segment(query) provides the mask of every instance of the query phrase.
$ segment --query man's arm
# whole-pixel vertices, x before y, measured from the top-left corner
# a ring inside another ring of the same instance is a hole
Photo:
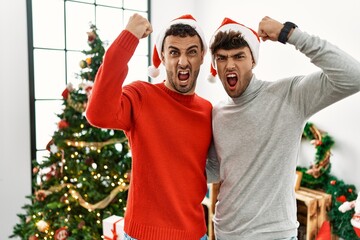
[[[290,31],[287,37],[287,43],[294,45],[299,51],[307,56],[313,64],[320,68],[320,71],[304,76],[298,76],[293,82],[292,87],[293,89],[292,94],[293,102],[296,103],[303,115],[308,117],[333,103],[353,94],[360,91],[360,63],[355,59],[345,52],[329,42],[318,37],[302,32],[298,27]],[[258,35],[264,40],[278,41],[279,35],[284,26],[282,23],[265,16],[259,24]]]
[[[127,130],[131,123],[131,109],[132,105],[131,101],[123,92],[122,85],[127,75],[128,69],[128,63],[133,55],[140,39],[148,36],[152,31],[151,24],[139,14],[134,14],[130,19],[124,31],[122,31],[106,52],[103,62],[98,71],[95,81],[88,103],[86,111],[86,116],[88,120],[92,125],[103,128],[110,128]]]

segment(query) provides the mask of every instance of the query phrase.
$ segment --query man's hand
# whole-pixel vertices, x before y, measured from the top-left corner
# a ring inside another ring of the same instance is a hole
[[[258,34],[260,38],[264,41],[269,40],[274,41],[278,41],[278,38],[281,31],[284,26],[283,24],[267,16],[266,16],[260,21],[259,25]],[[288,36],[289,37],[292,33],[293,30],[291,30]]]
[[[147,19],[136,13],[130,17],[126,27],[125,30],[127,30],[133,34],[139,39],[145,38],[146,37],[153,31],[152,27],[150,23]]]

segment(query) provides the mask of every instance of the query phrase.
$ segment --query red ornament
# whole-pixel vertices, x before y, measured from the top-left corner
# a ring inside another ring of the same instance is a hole
[[[58,128],[61,129],[63,129],[69,127],[69,123],[65,120],[61,120],[58,124]]]
[[[336,184],[336,180],[331,180],[330,183],[331,185],[335,185]]]
[[[63,228],[59,228],[55,233],[54,238],[56,240],[66,240],[68,238],[68,234],[69,235],[67,230],[66,227],[61,227]]]
[[[350,187],[348,190],[349,193],[352,193],[353,191],[352,187],[351,189]]]
[[[343,203],[347,201],[346,196],[342,195],[338,197],[335,199],[339,202]]]
[[[96,38],[96,34],[92,31],[93,32],[87,32],[88,38],[88,43],[90,44],[94,42]]]
[[[67,99],[69,95],[69,90],[66,88],[62,93],[62,97],[65,99]]]
[[[37,240],[39,239],[35,236],[31,236],[27,239],[30,240]]]

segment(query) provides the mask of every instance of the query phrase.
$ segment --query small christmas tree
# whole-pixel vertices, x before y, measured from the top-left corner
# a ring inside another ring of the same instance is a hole
[[[88,98],[97,71],[101,64],[105,50],[94,25],[92,24],[88,33],[88,44],[91,49],[83,52],[87,57],[79,63],[81,68],[78,78],[81,82],[78,88],[74,88],[72,84],[68,84],[62,94],[64,109],[59,115],[58,130],[54,133],[51,140],[46,147],[50,154],[41,163],[33,160],[33,194],[26,197],[31,200],[31,204],[27,204],[23,207],[27,214],[18,214],[21,222],[14,227],[12,237],[18,236],[22,239],[71,239],[75,240],[84,239],[102,239],[102,220],[112,215],[123,215],[125,209],[127,196],[128,176],[131,165],[130,153],[126,137],[122,131],[94,128],[87,121],[85,117],[85,111]]]

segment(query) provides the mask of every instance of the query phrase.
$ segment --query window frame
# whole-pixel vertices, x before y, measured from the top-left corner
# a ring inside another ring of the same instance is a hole
[[[124,7],[124,0],[117,0],[122,2],[122,7],[117,7],[101,4],[96,4],[97,0],[92,3],[80,1],[70,0],[63,0],[64,8],[64,43],[65,44],[64,49],[35,47],[34,44],[33,12],[33,7],[32,0],[26,0],[27,22],[28,49],[29,77],[29,87],[30,129],[30,137],[31,157],[31,161],[35,160],[39,161],[37,154],[40,151],[46,150],[46,146],[43,146],[43,148],[37,148],[37,131],[36,127],[37,123],[36,114],[36,103],[39,101],[62,101],[61,96],[61,92],[59,92],[59,98],[37,99],[35,93],[35,67],[34,52],[38,49],[53,50],[64,51],[65,57],[64,61],[65,66],[64,81],[64,89],[69,81],[67,71],[68,73],[67,59],[66,55],[68,51],[66,40],[66,24],[67,26],[66,17],[66,2],[70,2],[79,3],[86,5],[93,5],[94,11],[95,11],[94,16],[95,20],[93,24],[97,25],[96,24],[97,20],[96,11],[96,6],[102,6],[119,9],[125,11],[127,10],[142,13],[146,13],[148,17],[149,21],[151,21],[151,0],[147,0],[147,10],[141,10],[131,9]],[[149,66],[151,63],[151,40],[149,37],[147,40],[148,49],[147,54],[147,62]],[[151,78],[148,78],[148,81],[151,82]],[[49,112],[49,114],[54,114],[54,112]],[[126,20],[124,19],[124,25]]]

